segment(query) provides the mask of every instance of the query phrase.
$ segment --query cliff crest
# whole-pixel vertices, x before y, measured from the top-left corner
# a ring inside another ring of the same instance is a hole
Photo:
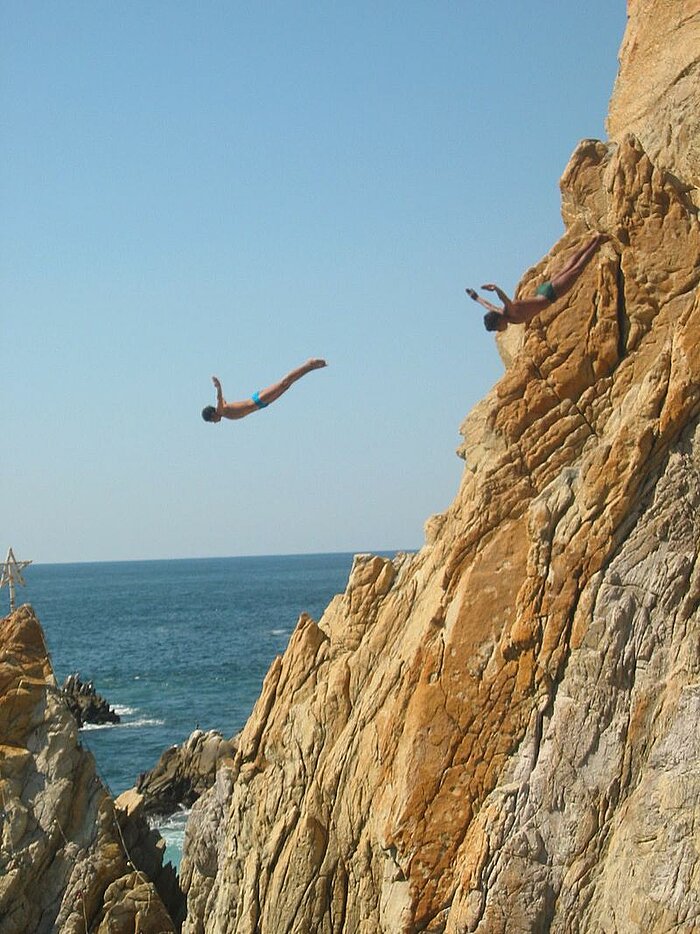
[[[232,764],[219,769],[215,786],[194,806],[182,869],[190,932],[482,932],[694,930],[700,923],[695,815],[700,804],[700,661],[698,656],[700,503],[700,228],[698,224],[698,2],[632,1],[608,125],[611,141],[583,140],[560,179],[566,232],[549,255],[525,274],[519,290],[527,293],[593,229],[611,236],[570,292],[529,324],[498,338],[507,373],[462,425],[465,473],[453,505],[428,522],[421,552],[392,561],[358,556],[346,592],[333,600],[318,623],[302,616],[285,654],[272,665]]]

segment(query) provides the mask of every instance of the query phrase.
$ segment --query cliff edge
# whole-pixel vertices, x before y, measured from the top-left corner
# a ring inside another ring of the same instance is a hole
[[[393,561],[358,556],[346,592],[333,600],[318,623],[302,616],[284,656],[273,663],[232,765],[218,770],[216,786],[195,805],[182,861],[190,932],[509,932],[634,932],[698,930],[700,916],[697,816],[700,800],[699,542],[700,538],[700,228],[698,224],[698,64],[700,5],[692,0],[632,0],[608,125],[611,141],[585,140],[577,147],[560,181],[566,234],[519,285],[528,292],[593,229],[611,235],[570,293],[525,327],[511,327],[499,344],[508,371],[463,424],[465,472],[452,507],[429,521],[422,551]]]

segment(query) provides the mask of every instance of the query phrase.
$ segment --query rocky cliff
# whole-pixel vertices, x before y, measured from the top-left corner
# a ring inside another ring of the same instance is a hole
[[[87,934],[125,934],[175,931],[181,912],[181,898],[172,867],[162,868],[163,841],[137,815],[119,811],[97,775],[93,756],[79,745],[77,724],[56,684],[41,628],[30,607],[23,607],[0,621],[0,934]]]
[[[363,932],[644,932],[697,930],[700,925],[700,868],[697,817],[700,806],[700,562],[700,375],[698,69],[700,6],[696,0],[632,0],[609,122],[610,141],[582,141],[560,180],[566,234],[519,285],[527,294],[594,228],[611,236],[570,293],[525,327],[511,327],[500,342],[507,373],[463,424],[465,472],[452,507],[429,521],[422,551],[391,562],[367,555],[356,559],[347,590],[332,602],[318,623],[303,616],[284,656],[273,663],[232,764],[219,769],[215,786],[194,805],[183,865],[189,932]]]

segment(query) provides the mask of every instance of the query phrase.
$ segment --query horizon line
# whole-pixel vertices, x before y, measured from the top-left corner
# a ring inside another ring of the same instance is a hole
[[[108,564],[151,563],[182,561],[236,560],[275,558],[315,557],[345,555],[376,555],[382,557],[400,554],[414,554],[420,549],[394,548],[366,549],[302,552],[274,553],[262,553],[231,555],[218,555],[142,558],[111,558],[56,561],[34,561],[27,567],[26,572],[32,567]]]

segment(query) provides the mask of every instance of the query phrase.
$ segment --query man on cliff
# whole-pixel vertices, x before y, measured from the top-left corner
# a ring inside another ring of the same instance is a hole
[[[314,358],[289,373],[279,381],[266,388],[256,392],[248,399],[240,401],[226,402],[224,398],[220,380],[215,376],[211,377],[215,387],[217,400],[216,406],[206,406],[202,411],[202,417],[206,422],[218,423],[223,418],[235,420],[245,417],[253,412],[264,408],[277,399],[290,388],[292,384],[314,369],[322,368],[327,365],[324,359]]]
[[[503,303],[501,308],[480,297],[474,289],[466,288],[468,296],[488,310],[484,318],[484,325],[488,331],[504,331],[509,324],[517,324],[529,322],[535,315],[569,291],[601,243],[608,238],[603,234],[597,234],[582,247],[574,253],[560,271],[537,288],[535,297],[513,300],[494,283],[483,284],[482,289],[495,292]]]

